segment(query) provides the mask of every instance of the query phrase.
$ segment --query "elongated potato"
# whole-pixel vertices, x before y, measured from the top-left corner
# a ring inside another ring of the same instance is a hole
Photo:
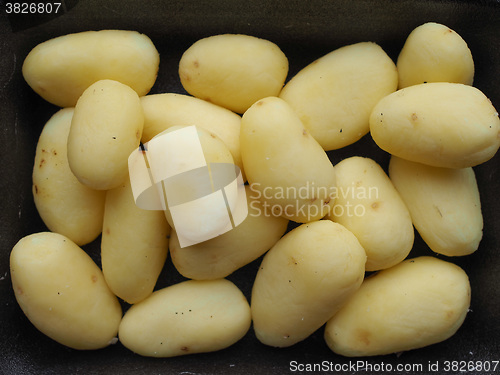
[[[240,140],[242,157],[246,175],[254,193],[260,199],[267,204],[275,215],[280,215],[290,220],[303,223],[320,219],[326,215],[335,202],[331,195],[335,185],[335,174],[333,166],[324,150],[305,128],[291,107],[282,99],[275,97],[269,97],[256,102],[242,117]]]
[[[68,140],[68,159],[70,168],[80,182],[96,190],[107,190],[119,186],[128,177],[128,156],[139,146],[144,122],[143,110],[138,96],[132,89],[125,85],[113,80],[103,80],[95,83],[86,90],[79,99],[75,108]]]
[[[455,31],[444,25],[432,21],[416,27],[409,35],[397,59],[397,66],[399,77],[399,89],[413,85],[434,82],[451,82],[472,85],[474,76],[474,64],[471,52],[463,38]]]
[[[490,159],[497,151],[500,145],[500,120],[497,112],[487,97],[478,89],[467,85],[452,83],[428,83],[407,87],[385,97],[375,106],[370,117],[370,129],[372,137],[379,147],[388,152],[401,158],[438,167],[451,168],[463,168],[478,165]]]
[[[141,98],[141,102],[144,112],[144,128],[142,136],[142,143],[147,142],[160,133],[173,126],[187,126],[194,125],[213,133],[221,139],[230,151],[236,165],[243,171],[240,148],[240,131],[241,117],[233,112],[227,109],[200,99],[186,95],[170,93],[162,94],[148,95]]]
[[[74,107],[78,99],[89,86],[100,80],[109,79],[118,81],[129,86],[136,91],[139,96],[146,95],[155,82],[159,66],[159,54],[149,37],[134,31],[120,30],[102,30],[100,31],[89,31],[61,36],[44,42],[38,45],[27,55],[22,68],[23,75],[29,86],[42,97],[51,103],[61,107]]]
[[[405,203],[411,215],[413,223],[422,238],[434,252],[449,256],[461,256],[470,254],[477,250],[482,237],[483,221],[480,198],[475,175],[472,168],[452,169],[433,167],[404,160],[393,156],[390,161],[389,172],[390,177]]]
[[[67,141],[74,109],[66,108],[55,113],[45,125],[40,135],[37,146],[33,172],[33,198],[39,214],[49,230],[65,235],[78,245],[83,245],[89,243],[98,237],[102,230],[104,208],[105,192],[93,190],[80,183],[70,170],[67,157]]]
[[[250,308],[244,294],[232,283],[224,278],[219,280],[203,281],[189,280],[154,292],[151,296],[130,308],[124,316],[119,328],[119,337],[122,344],[129,349],[140,355],[153,357],[169,357],[221,350],[235,343],[243,337],[249,329],[251,323]]]
[[[198,280],[224,278],[236,270],[258,258],[273,246],[285,232],[287,228],[288,220],[279,216],[275,216],[270,212],[266,211],[259,200],[255,199],[250,187],[246,186],[246,193],[248,208],[248,215],[242,223],[230,231],[207,241],[194,245],[181,248],[176,233],[172,233],[169,243],[170,254],[175,268],[185,277]]]
[[[99,268],[87,254],[68,238],[60,234],[49,232],[41,232],[24,237],[13,247],[10,258],[10,269],[15,296],[23,312],[38,330],[61,344],[75,349],[86,350],[103,348],[115,341],[122,315],[121,305],[109,289]]]
[[[185,51],[179,63],[179,73],[182,85],[187,92],[194,96],[216,104],[238,113],[243,113],[254,103],[258,100],[268,96],[277,96],[282,88],[288,73],[288,60],[284,54],[277,45],[267,40],[240,34],[223,34],[205,38],[198,41]]]
[[[329,215],[330,219],[343,225],[355,235],[367,253],[366,271],[372,271],[379,270],[393,266],[405,259],[413,247],[414,233],[412,221],[406,206],[383,169],[373,159],[358,157],[350,157],[340,162],[335,166],[337,195],[335,205]]]
[[[391,268],[384,270],[365,280],[359,289],[340,310],[337,314],[330,319],[325,328],[325,339],[331,350],[338,354],[349,357],[382,355],[416,349],[443,341],[455,334],[465,319],[470,303],[471,290],[467,274],[459,267],[451,263],[431,257],[420,257],[406,260]]]
[[[152,293],[167,256],[170,228],[166,221],[164,213],[160,210],[145,210],[138,207],[135,203],[129,178],[121,186],[107,191],[101,246],[101,252],[102,270],[106,281],[113,293],[125,301],[131,304],[141,301]]]
[[[340,48],[318,59],[297,73],[285,86],[279,96],[291,105],[298,115],[306,128],[325,150],[338,149],[353,143],[369,132],[369,117],[372,109],[379,100],[397,89],[398,77],[395,65],[389,56],[376,43],[363,42]]]
[[[360,286],[364,278],[366,255],[355,236],[341,225],[328,220],[322,220],[302,225],[287,233],[265,256],[258,271],[252,290],[251,307],[254,331],[259,341],[267,345],[278,347],[288,347],[306,338],[319,328],[338,311],[345,302]]]

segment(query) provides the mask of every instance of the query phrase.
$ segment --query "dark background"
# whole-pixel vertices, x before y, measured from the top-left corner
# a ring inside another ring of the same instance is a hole
[[[475,85],[489,97],[496,108],[500,110],[500,1],[464,1],[386,0],[382,1],[318,0],[265,1],[235,0],[170,1],[80,0],[64,1],[58,15],[34,15],[7,16],[2,0],[0,18],[0,138],[1,146],[0,185],[0,374],[227,374],[290,374],[290,360],[302,363],[347,363],[361,360],[371,364],[423,364],[425,374],[428,364],[438,361],[443,374],[444,361],[500,361],[500,202],[500,155],[475,168],[480,190],[484,220],[484,235],[478,252],[465,257],[449,259],[463,267],[469,275],[472,287],[471,310],[458,333],[445,342],[398,355],[353,359],[343,358],[331,352],[324,342],[322,328],[303,342],[286,349],[268,348],[257,341],[252,330],[238,343],[219,352],[164,359],[142,358],[118,344],[102,350],[88,352],[69,349],[58,344],[37,331],[26,318],[15,301],[9,273],[9,253],[17,241],[25,235],[46,230],[35,209],[31,192],[31,176],[37,139],[43,126],[57,108],[45,102],[28,87],[21,76],[21,66],[26,55],[38,43],[63,34],[98,29],[131,29],[147,34],[154,42],[162,57],[158,79],[151,93],[175,92],[184,93],[177,74],[177,66],[183,51],[200,38],[221,33],[242,33],[264,38],[276,43],[288,57],[290,65],[289,77],[317,58],[341,46],[362,41],[376,41],[395,60],[407,36],[415,27],[430,21],[442,23],[457,31],[468,43],[476,64]],[[369,156],[387,168],[388,154],[378,149],[368,135],[354,145],[329,153],[333,163],[352,155]],[[228,277],[249,297],[259,259]],[[168,259],[157,288],[167,286],[182,280]],[[418,236],[410,256],[433,255]],[[99,240],[83,248],[99,263]]]

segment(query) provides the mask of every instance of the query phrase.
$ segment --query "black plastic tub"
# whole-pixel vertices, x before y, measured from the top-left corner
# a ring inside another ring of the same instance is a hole
[[[488,96],[496,108],[500,109],[500,1],[348,0],[265,0],[132,1],[122,0],[69,0],[63,3],[57,15],[7,15],[7,2],[1,0],[0,31],[0,140],[3,151],[1,160],[0,263],[0,374],[277,374],[318,372],[329,373],[412,373],[419,374],[500,373],[500,154],[475,169],[481,196],[484,221],[484,235],[478,251],[471,255],[459,258],[438,257],[459,264],[469,275],[472,288],[472,302],[469,314],[460,330],[447,341],[414,351],[370,358],[345,358],[332,353],[324,342],[322,329],[294,347],[279,349],[267,347],[258,342],[252,330],[237,344],[218,352],[163,359],[143,358],[129,351],[119,343],[98,351],[78,351],[67,348],[44,336],[26,318],[15,300],[9,272],[9,254],[16,242],[25,235],[46,230],[34,206],[31,190],[31,176],[37,139],[44,124],[57,109],[34,93],[23,80],[21,68],[25,56],[38,43],[60,35],[87,30],[110,29],[129,29],[148,34],[161,54],[160,72],[152,93],[174,92],[184,93],[177,72],[177,66],[183,51],[199,38],[222,33],[243,33],[267,39],[277,44],[287,55],[290,65],[289,77],[317,58],[341,46],[362,41],[375,41],[395,60],[407,36],[413,28],[429,21],[443,23],[458,32],[468,43],[475,61],[476,72],[474,84]],[[390,156],[379,149],[368,135],[354,145],[329,153],[333,163],[352,155],[369,156],[386,168]],[[249,297],[260,258],[228,277]],[[169,260],[156,286],[160,288],[183,280]],[[434,255],[417,235],[411,255]],[[84,248],[99,265],[99,239]]]

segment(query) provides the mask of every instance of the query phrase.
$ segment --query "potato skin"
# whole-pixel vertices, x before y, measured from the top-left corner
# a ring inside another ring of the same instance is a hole
[[[68,138],[68,160],[70,168],[80,182],[96,190],[108,190],[118,186],[128,177],[128,157],[139,146],[143,128],[144,118],[142,107],[138,95],[129,87],[114,80],[101,80],[90,86],[79,99],[76,105]]]
[[[148,37],[135,31],[121,30],[102,30],[100,31],[88,31],[66,35],[54,38],[39,44],[28,54],[23,64],[22,71],[24,77],[29,86],[43,98],[49,102],[61,107],[74,107],[81,94],[91,85],[100,80],[109,79],[118,81],[133,88],[139,96],[146,95],[155,82],[159,66],[159,54],[152,42]]]
[[[330,219],[343,225],[357,237],[367,254],[366,271],[375,271],[393,266],[405,259],[412,248],[414,239],[414,230],[410,214],[405,204],[389,178],[379,164],[372,159],[360,157],[349,157],[335,165],[337,194],[335,207],[329,215]]]
[[[343,356],[353,357],[383,355],[416,349],[443,341],[455,334],[462,324],[469,309],[471,292],[469,281],[466,273],[457,265],[432,257],[425,256],[406,260],[391,268],[383,270],[365,280],[359,289],[340,310],[337,314],[328,321],[325,328],[325,341],[332,351]]]
[[[354,235],[342,226],[329,220],[321,220],[299,226],[282,237],[265,256],[257,273],[252,292],[251,307],[254,331],[258,340],[267,345],[278,347],[288,347],[308,337],[334,315],[345,302],[360,286],[364,277],[366,257],[365,252]]]
[[[179,76],[184,89],[191,95],[229,109],[237,113],[244,113],[253,103],[267,96],[277,96],[283,87],[288,71],[288,60],[284,54],[277,45],[267,40],[251,36],[239,34],[222,34],[200,39],[185,51],[179,63]]]
[[[478,89],[467,85],[452,83],[436,82],[407,87],[385,97],[374,107],[370,117],[370,131],[373,139],[379,147],[393,155],[409,160],[438,167],[451,168],[463,168],[478,165],[492,158],[500,146],[500,120],[497,112],[488,98]]]
[[[410,33],[397,59],[397,67],[399,78],[399,89],[413,85],[434,82],[451,82],[472,85],[474,76],[474,62],[471,52],[466,43],[458,33],[446,26],[435,22],[428,22],[417,27]]]
[[[10,269],[15,296],[23,312],[38,330],[63,345],[80,350],[87,350],[103,348],[110,344],[116,336],[122,315],[121,305],[109,289],[99,268],[87,254],[68,238],[60,234],[49,232],[41,232],[24,237],[13,247],[10,258]]]
[[[449,256],[461,256],[470,254],[477,250],[482,237],[483,221],[480,198],[474,171],[471,167],[459,169],[438,168],[412,162],[392,156],[389,166],[389,175],[409,210],[415,227],[423,239],[434,252]]]
[[[398,77],[395,64],[379,45],[369,42],[363,42],[342,47],[318,59],[297,73],[284,87],[279,96],[288,103],[296,112],[306,128],[326,151],[342,148],[357,141],[369,132],[369,117],[372,109],[379,100],[397,89]]]
[[[70,169],[67,157],[67,141],[74,109],[69,107],[60,110],[53,115],[45,125],[38,140],[32,176],[33,184],[33,198],[39,214],[49,230],[66,236],[80,246],[91,242],[96,239],[102,230],[104,208],[105,192],[94,190],[80,183]]]
[[[243,337],[249,329],[251,323],[250,308],[244,294],[231,282],[224,279],[204,281],[189,280],[156,291],[146,299],[132,306],[123,317],[119,330],[119,337],[122,344],[129,349],[142,356],[159,357],[170,357],[221,350],[235,343]]]

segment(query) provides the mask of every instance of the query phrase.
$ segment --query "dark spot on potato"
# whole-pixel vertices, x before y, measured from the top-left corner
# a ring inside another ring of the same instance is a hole
[[[17,289],[17,294],[19,295],[23,295],[24,292],[22,288],[18,286]]]
[[[189,348],[187,346],[183,346],[182,348],[181,346],[181,350],[185,352],[189,351]]]
[[[257,102],[256,105],[257,106],[262,106],[264,103],[265,102],[261,100]]]
[[[38,194],[38,186],[36,185],[34,185],[35,194]]]
[[[322,204],[327,205],[330,203],[331,199],[331,197],[328,197],[324,202],[324,203]]]
[[[215,139],[217,137],[212,133],[210,133],[210,136]]]
[[[105,232],[108,236],[110,233],[110,228],[108,227],[106,227]]]
[[[39,166],[39,168],[42,168],[43,164],[45,164],[46,160],[45,159],[41,159]]]
[[[53,149],[52,152],[54,156],[57,156],[57,151]]]
[[[371,206],[373,210],[374,209],[375,210],[379,208],[380,206],[380,202],[373,202]]]
[[[199,68],[199,64],[200,65],[198,60],[194,60],[193,63],[193,65],[195,68]]]
[[[310,203],[313,203],[318,199],[314,197],[310,199]]]
[[[291,257],[290,260],[289,264],[291,264],[298,265],[298,261],[293,257]]]
[[[92,283],[96,283],[98,279],[96,275],[92,275],[91,278]]]
[[[302,134],[303,136],[307,136],[308,134],[307,130],[305,129],[303,129]]]
[[[416,121],[418,118],[417,114],[416,113],[412,113],[411,118],[412,121]]]
[[[357,330],[356,335],[359,341],[366,345],[366,346],[370,345],[370,340],[371,332],[367,330],[361,328]]]

